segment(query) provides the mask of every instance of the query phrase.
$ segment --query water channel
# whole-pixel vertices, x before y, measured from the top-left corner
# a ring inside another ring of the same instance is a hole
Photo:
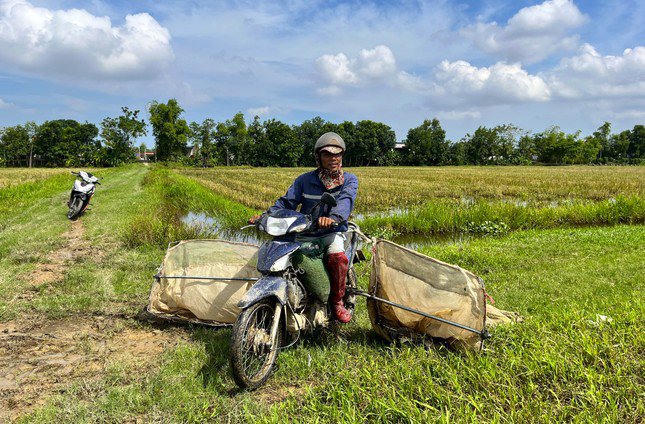
[[[200,237],[211,238],[217,238],[232,241],[260,245],[262,242],[271,238],[270,236],[253,228],[248,228],[243,230],[239,229],[226,227],[216,218],[203,213],[190,212],[182,218],[182,223],[196,232]],[[442,244],[460,244],[472,238],[472,235],[460,233],[458,234],[445,234],[433,235],[411,234],[395,236],[390,240],[396,243],[411,249],[416,250],[424,246]],[[355,219],[355,222],[360,223],[360,219]],[[402,213],[402,211],[397,211],[397,213]]]

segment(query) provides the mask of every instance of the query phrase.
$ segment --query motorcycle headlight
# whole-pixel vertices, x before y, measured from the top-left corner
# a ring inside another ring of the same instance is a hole
[[[273,236],[278,236],[283,235],[287,233],[291,225],[296,219],[296,217],[282,218],[268,217],[267,219],[266,232]]]

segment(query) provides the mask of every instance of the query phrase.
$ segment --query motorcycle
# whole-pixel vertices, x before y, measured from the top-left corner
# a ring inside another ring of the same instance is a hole
[[[256,223],[242,228],[254,227],[273,236],[273,240],[264,242],[259,249],[257,267],[262,276],[245,295],[238,305],[242,310],[233,326],[230,359],[233,377],[239,388],[254,389],[262,385],[272,373],[279,351],[295,344],[303,331],[311,332],[328,326],[333,319],[331,308],[307,289],[301,278],[302,272],[292,264],[292,257],[301,247],[301,243],[292,241],[294,234],[306,235],[319,229],[311,216],[290,210],[280,210],[272,214],[264,213]],[[353,264],[365,258],[357,246],[364,237],[356,223],[348,222],[345,249],[349,262],[346,294],[344,298],[345,307],[353,314],[356,302],[354,292],[357,280]],[[315,208],[323,204],[335,206],[337,201],[331,194],[325,193]],[[287,345],[288,336],[292,341]]]
[[[67,215],[68,219],[75,219],[86,210],[95,191],[95,186],[100,185],[99,178],[91,174],[84,171],[70,173],[77,176],[70,194],[70,198],[67,204],[69,208]]]

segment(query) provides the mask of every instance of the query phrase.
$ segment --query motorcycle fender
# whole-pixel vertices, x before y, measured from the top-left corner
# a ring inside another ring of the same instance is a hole
[[[287,282],[283,277],[270,276],[266,276],[259,279],[244,296],[237,306],[240,308],[244,309],[264,299],[271,297],[276,297],[279,302],[283,305],[285,305],[287,301]]]

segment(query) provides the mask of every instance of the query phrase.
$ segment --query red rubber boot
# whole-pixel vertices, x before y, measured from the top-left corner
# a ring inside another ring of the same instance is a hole
[[[326,255],[326,267],[330,276],[331,288],[329,297],[333,313],[337,320],[342,323],[348,323],[351,319],[351,312],[345,308],[343,300],[346,288],[346,278],[348,270],[348,260],[344,252],[340,252]]]

